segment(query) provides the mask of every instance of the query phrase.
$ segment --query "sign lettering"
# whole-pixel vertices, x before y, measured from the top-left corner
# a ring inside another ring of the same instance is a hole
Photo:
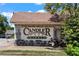
[[[25,27],[23,31],[24,35],[31,35],[36,33],[48,36],[52,36],[50,34],[50,28],[31,28]]]

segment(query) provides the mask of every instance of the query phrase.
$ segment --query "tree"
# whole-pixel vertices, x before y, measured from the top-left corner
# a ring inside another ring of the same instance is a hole
[[[67,47],[66,46],[66,51],[68,55],[79,55],[79,4],[77,3],[64,3],[66,4],[60,3],[56,3],[58,4],[47,4],[45,5],[45,9],[52,14],[55,14],[56,13],[60,15],[61,16],[65,15],[64,16],[63,20],[64,18],[64,23],[62,28],[63,30],[62,34],[63,34],[66,39]]]
[[[6,17],[0,14],[0,36],[5,34],[6,31],[8,26],[9,26],[9,24]]]
[[[66,17],[68,16],[76,15],[76,13],[77,13],[79,9],[79,5],[78,7],[79,4],[77,3],[64,3],[66,4],[60,3],[48,3],[45,5],[45,9],[52,14],[55,14],[56,13],[62,16],[62,15],[66,15],[64,17],[68,18]],[[75,13],[76,10],[77,12]]]

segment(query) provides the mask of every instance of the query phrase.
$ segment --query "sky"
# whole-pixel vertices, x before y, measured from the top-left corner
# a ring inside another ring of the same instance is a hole
[[[44,4],[40,3],[0,3],[0,13],[3,14],[3,15],[9,17],[7,18],[11,18],[11,17],[14,11],[15,12],[45,12],[44,8]]]
[[[46,12],[44,9],[44,5],[46,4],[38,3],[0,3],[0,14],[1,14],[7,17],[9,23],[13,14],[13,12],[34,12],[32,13],[39,12]]]

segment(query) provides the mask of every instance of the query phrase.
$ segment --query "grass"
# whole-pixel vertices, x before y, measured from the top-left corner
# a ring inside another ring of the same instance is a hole
[[[15,55],[28,56],[67,56],[67,55],[63,50],[61,51],[38,51],[26,50],[3,50],[5,51],[0,51],[0,55]]]

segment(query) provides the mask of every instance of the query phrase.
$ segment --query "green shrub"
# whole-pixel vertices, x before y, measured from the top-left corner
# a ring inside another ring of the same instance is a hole
[[[68,44],[65,50],[66,53],[71,56],[79,56],[79,47],[71,45],[72,44]]]

